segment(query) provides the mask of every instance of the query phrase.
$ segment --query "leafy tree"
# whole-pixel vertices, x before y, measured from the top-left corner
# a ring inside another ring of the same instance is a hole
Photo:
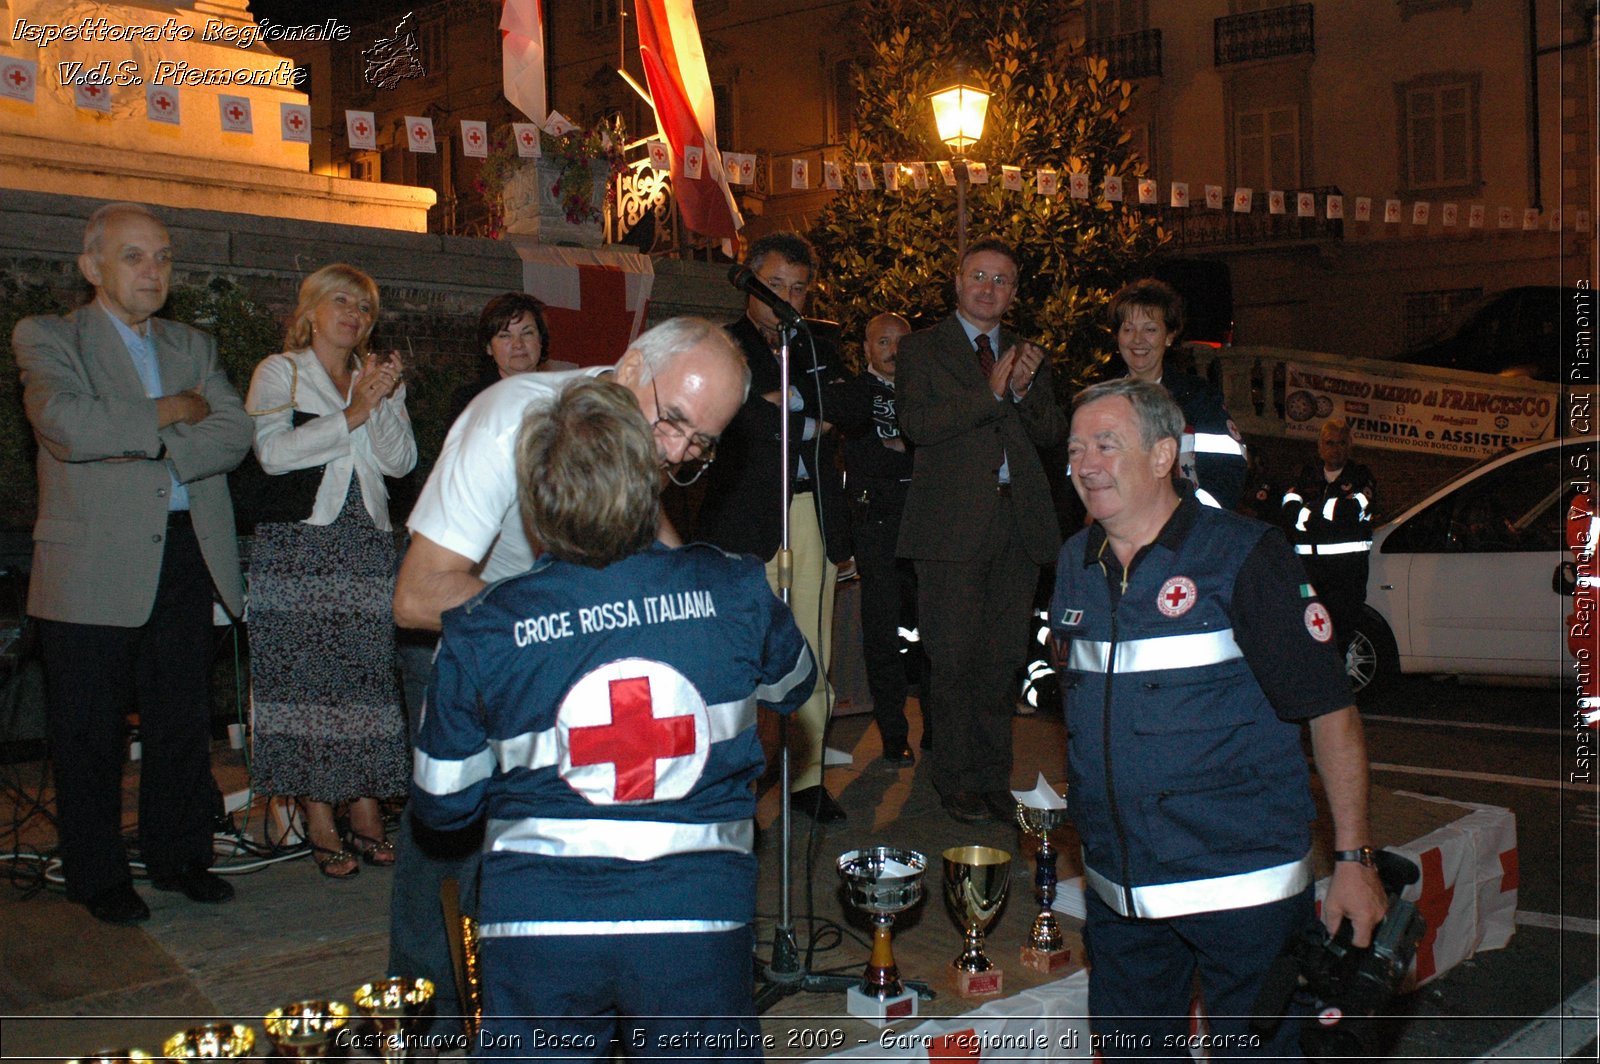
[[[1108,77],[1106,61],[1052,39],[1063,5],[1051,0],[859,0],[859,25],[871,52],[856,74],[857,123],[843,153],[847,187],[824,208],[810,234],[822,259],[819,312],[839,319],[847,336],[859,337],[872,314],[897,309],[917,327],[927,327],[952,310],[957,241],[955,189],[945,186],[931,162],[951,156],[937,135],[927,95],[963,76],[992,92],[983,136],[966,157],[989,164],[990,182],[968,187],[969,242],[992,235],[1016,247],[1023,260],[1021,282],[1007,322],[1019,333],[1053,352],[1056,371],[1072,382],[1084,380],[1106,359],[1111,346],[1102,311],[1111,293],[1137,272],[1166,238],[1154,215],[1138,208],[1132,178],[1145,173],[1145,164],[1132,153],[1123,123],[1133,86]],[[918,191],[903,171],[898,193],[882,188],[882,162],[927,160],[930,188]],[[1125,176],[1130,202],[1106,203],[1100,197],[1101,180],[1110,173]],[[849,174],[856,160],[872,164],[878,189],[859,192]],[[1042,167],[1058,171],[1060,192],[1053,197],[1038,196],[1034,171]],[[1090,175],[1090,199],[1070,199],[1067,175],[1076,172]],[[1006,191],[1001,184],[1001,164],[1023,168],[1024,191]]]

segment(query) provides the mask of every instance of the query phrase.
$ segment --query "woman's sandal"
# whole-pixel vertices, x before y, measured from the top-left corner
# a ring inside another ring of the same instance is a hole
[[[362,861],[369,865],[383,867],[393,866],[396,861],[396,853],[394,843],[388,839],[377,840],[352,830],[347,844],[360,856]]]
[[[330,849],[318,846],[312,843],[311,847],[317,868],[323,876],[333,879],[346,879],[359,874],[360,866],[356,854],[344,849]],[[350,862],[347,870],[340,872],[330,871],[331,867],[344,862]]]

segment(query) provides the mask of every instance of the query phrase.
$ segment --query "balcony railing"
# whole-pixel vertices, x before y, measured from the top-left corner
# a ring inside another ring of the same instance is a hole
[[[1111,77],[1125,80],[1162,76],[1162,38],[1160,28],[1140,31],[1095,39],[1088,42],[1086,48],[1089,53],[1107,60]]]
[[[1327,195],[1340,193],[1337,186],[1321,186],[1289,191],[1286,195],[1288,214],[1269,213],[1266,193],[1256,191],[1252,212],[1236,213],[1231,208],[1231,199],[1224,199],[1228,206],[1223,210],[1206,209],[1203,205],[1184,208],[1160,207],[1161,224],[1171,235],[1175,246],[1194,247],[1261,244],[1333,239],[1342,239],[1343,221],[1336,219],[1327,219],[1323,215]],[[1302,218],[1295,213],[1295,194],[1300,191],[1313,193],[1319,209],[1318,216]]]
[[[1314,4],[1292,4],[1258,11],[1220,17],[1214,20],[1214,53],[1216,66],[1305,54],[1314,55]]]

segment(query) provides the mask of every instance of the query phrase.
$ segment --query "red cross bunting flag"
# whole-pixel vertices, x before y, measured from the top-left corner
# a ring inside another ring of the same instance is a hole
[[[683,173],[686,178],[696,181],[701,180],[704,170],[705,153],[703,148],[692,144],[685,147],[683,154]]]
[[[1485,205],[1481,204],[1474,204],[1469,207],[1468,222],[1469,228],[1480,228],[1484,227],[1486,214]]]
[[[346,110],[347,143],[351,149],[376,150],[376,125],[374,113],[370,111]]]
[[[251,103],[248,97],[223,94],[218,96],[221,127],[222,131],[249,134],[253,134]]]
[[[1440,219],[1442,227],[1448,228],[1452,228],[1456,227],[1458,220],[1458,205],[1454,202],[1441,204]]]
[[[898,192],[900,187],[900,164],[896,162],[883,162],[882,171],[885,191],[892,192]]]
[[[723,156],[729,178],[732,182],[744,185],[750,185],[754,184],[756,161],[755,155],[750,153],[728,153],[724,152]]]
[[[653,170],[660,171],[670,171],[670,149],[664,141],[653,140],[648,142],[647,146],[650,164]]]
[[[1282,190],[1268,190],[1268,206],[1269,214],[1282,215],[1286,213],[1286,196]]]
[[[1208,209],[1222,210],[1224,206],[1224,192],[1221,186],[1207,184],[1205,188],[1205,204]]]
[[[408,148],[411,152],[437,154],[437,148],[434,137],[432,119],[424,116],[408,116],[404,116]]]
[[[532,158],[541,156],[542,152],[539,135],[540,131],[539,126],[533,123],[512,123],[512,129],[518,157],[523,158]]]
[[[1401,220],[1402,206],[1400,199],[1386,199],[1384,204],[1383,221],[1387,224],[1399,224]]]
[[[460,125],[463,154],[468,157],[486,158],[488,151],[488,139],[487,122],[480,120],[461,120]]]
[[[1139,178],[1138,183],[1138,197],[1140,205],[1158,205],[1158,185],[1154,179],[1146,178]]]
[[[1316,213],[1315,206],[1315,195],[1307,192],[1299,192],[1296,199],[1297,207],[1297,216],[1303,218],[1314,218]]]
[[[31,103],[34,103],[37,79],[37,65],[35,61],[0,55],[0,97]]]
[[[843,188],[842,173],[838,163],[831,160],[823,160],[824,187],[831,190],[839,190]]]
[[[152,85],[146,87],[147,120],[179,126],[181,109],[178,89]]]
[[[1372,209],[1372,198],[1364,196],[1358,196],[1355,201],[1354,220],[1358,222],[1370,222]]]
[[[876,186],[871,165],[865,162],[858,162],[854,164],[854,177],[858,190],[865,191],[875,190]]]
[[[1234,190],[1233,199],[1233,211],[1237,213],[1250,213],[1253,205],[1253,189],[1246,187],[1239,187]]]
[[[930,186],[925,163],[920,161],[914,161],[905,164],[911,177],[913,187],[920,191],[925,191]]]
[[[1341,219],[1345,218],[1344,203],[1344,198],[1342,194],[1328,194],[1326,201],[1326,217],[1331,220]]]
[[[692,0],[636,0],[635,7],[640,53],[658,125],[672,149],[675,194],[685,227],[709,237],[731,241],[744,222],[731,193],[716,139],[716,113],[711,82]],[[679,180],[685,149],[692,145],[704,150],[704,179]]]
[[[791,189],[809,189],[809,164],[807,159],[794,159],[791,163]]]
[[[1087,199],[1089,195],[1089,177],[1087,173],[1077,172],[1068,174],[1068,181],[1069,197],[1075,199]]]
[[[1172,182],[1170,193],[1170,205],[1174,208],[1185,208],[1189,206],[1189,185],[1185,182]]]
[[[989,171],[986,163],[968,161],[966,164],[969,181],[973,184],[986,184],[989,180]]]
[[[1037,194],[1046,197],[1055,197],[1058,193],[1058,175],[1056,171],[1051,169],[1039,169],[1036,174],[1036,180]]]
[[[110,114],[112,100],[111,86],[105,82],[77,80],[73,85],[74,102],[76,108]]]
[[[1001,183],[1003,188],[1009,191],[1021,192],[1023,185],[1021,167],[1002,164],[1001,171]]]
[[[561,112],[552,110],[540,126],[553,137],[559,138],[577,129],[576,125]]]
[[[604,665],[578,680],[563,699],[556,718],[561,752],[560,774],[577,792],[596,805],[675,800],[685,797],[702,776],[711,744],[710,718],[704,699],[689,679],[666,663],[633,657]]]
[[[1107,175],[1103,181],[1103,195],[1105,200],[1109,202],[1124,202],[1124,182],[1121,175]]]
[[[505,0],[499,27],[502,34],[503,94],[507,101],[529,118],[538,121],[546,115],[545,68],[541,0]]]
[[[945,160],[939,160],[935,163],[943,183],[948,187],[954,187],[957,181],[953,164]]]
[[[311,143],[311,119],[309,106],[301,104],[280,103],[280,124],[281,140],[288,142]]]

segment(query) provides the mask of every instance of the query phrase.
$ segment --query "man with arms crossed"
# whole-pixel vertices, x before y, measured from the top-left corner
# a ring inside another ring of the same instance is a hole
[[[1331,930],[1349,917],[1356,947],[1367,945],[1387,906],[1370,847],[1367,762],[1360,720],[1332,642],[1332,626],[1283,536],[1271,526],[1179,496],[1172,475],[1185,425],[1181,409],[1161,385],[1126,377],[1086,389],[1075,401],[1068,446],[1073,483],[1094,522],[1062,547],[1050,613],[1069,733],[1068,768],[1073,821],[1081,837],[1086,881],[1091,1026],[1108,1061],[1119,1048],[1137,1047],[1135,1055],[1189,1056],[1177,1037],[1187,1033],[1192,982],[1197,973],[1213,1034],[1229,1039],[1212,1054],[1299,1058],[1298,1023],[1284,1023],[1264,1046],[1247,1024],[1265,975],[1286,941],[1313,916],[1310,821],[1315,818],[1299,725],[1308,721],[1314,757],[1332,811],[1336,864],[1321,916]]]
[[[208,758],[213,595],[236,617],[243,598],[233,514],[225,474],[237,466],[252,443],[251,421],[221,368],[211,336],[153,315],[167,300],[173,251],[166,228],[142,204],[114,203],[99,208],[88,220],[79,268],[96,292],[94,301],[65,316],[24,318],[13,332],[27,415],[38,442],[39,510],[27,613],[38,620],[46,683],[50,745],[57,779],[60,847],[68,894],[102,921],[127,926],[148,919],[150,910],[132,887],[120,818],[126,713],[138,708],[143,755],[139,807],[140,850],[155,887],[213,904],[233,897],[233,886],[211,872],[214,783]]]

